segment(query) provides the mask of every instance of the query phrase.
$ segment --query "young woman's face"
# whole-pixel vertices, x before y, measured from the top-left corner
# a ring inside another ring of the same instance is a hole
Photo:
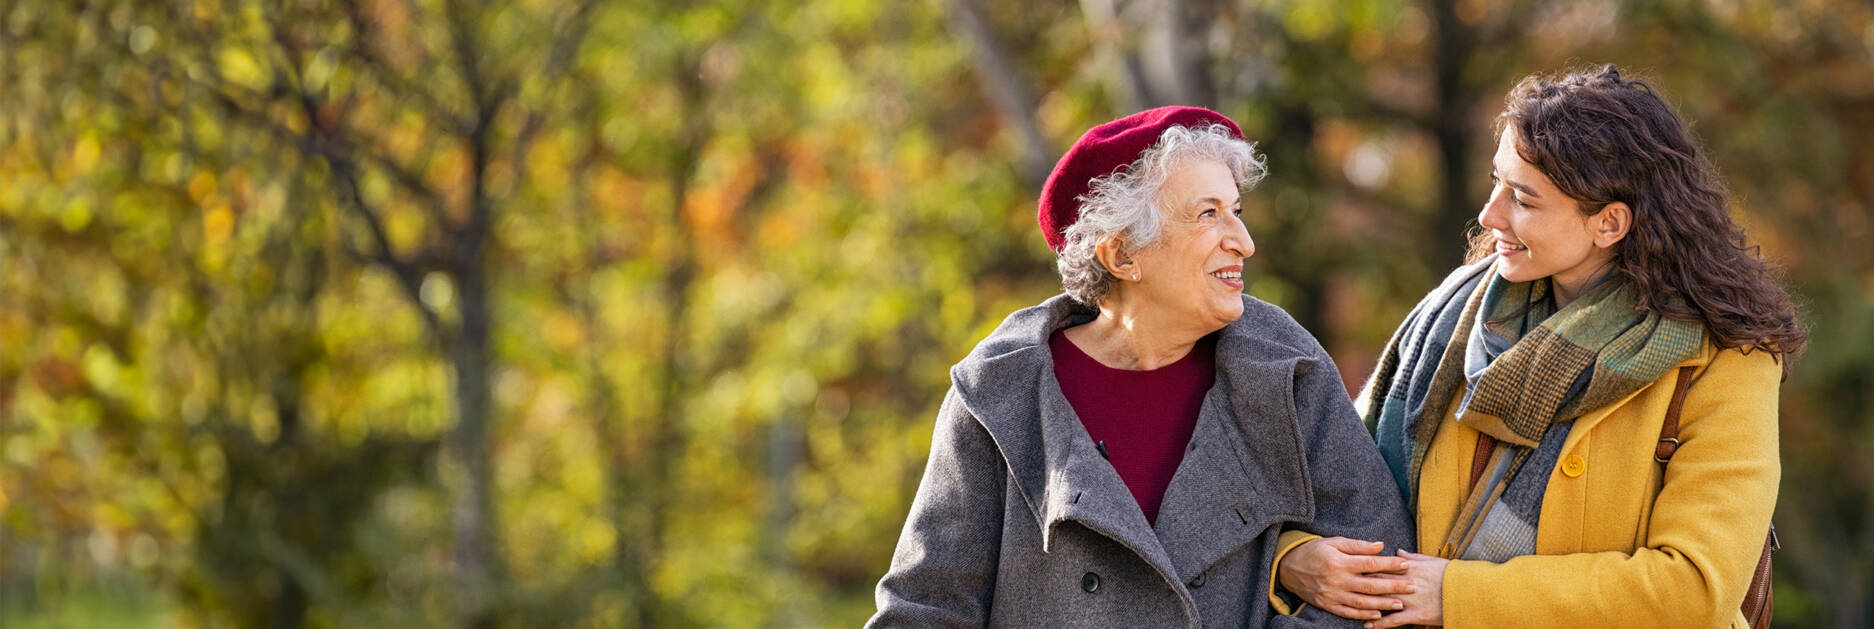
[[[1147,304],[1168,311],[1169,319],[1202,326],[1207,330],[1220,329],[1242,315],[1242,260],[1253,254],[1255,245],[1240,218],[1241,204],[1239,189],[1231,171],[1221,162],[1201,158],[1176,166],[1157,195],[1163,229],[1160,240],[1133,255],[1141,274],[1135,289]]]
[[[1546,175],[1521,158],[1515,148],[1516,136],[1514,127],[1505,127],[1493,160],[1493,189],[1477,220],[1495,237],[1495,250],[1501,257],[1497,271],[1507,280],[1520,283],[1553,276],[1558,291],[1571,292],[1579,289],[1604,272],[1612,258],[1612,242],[1596,243],[1607,239],[1597,228],[1599,221],[1580,212],[1578,200],[1563,194]]]

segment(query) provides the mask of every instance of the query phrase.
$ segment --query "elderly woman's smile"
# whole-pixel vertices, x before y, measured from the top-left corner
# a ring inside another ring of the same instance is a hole
[[[1211,276],[1216,277],[1226,285],[1238,290],[1243,289],[1243,284],[1241,280],[1241,265],[1232,265],[1212,272]]]

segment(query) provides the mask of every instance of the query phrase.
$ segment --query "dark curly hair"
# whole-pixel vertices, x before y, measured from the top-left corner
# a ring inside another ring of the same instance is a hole
[[[1802,353],[1808,339],[1777,267],[1767,262],[1729,215],[1726,190],[1700,146],[1677,112],[1646,81],[1624,78],[1614,65],[1595,70],[1577,71],[1555,77],[1529,76],[1511,90],[1496,124],[1498,136],[1507,128],[1515,128],[1518,155],[1550,178],[1561,191],[1580,202],[1579,211],[1592,216],[1613,202],[1624,202],[1632,209],[1632,227],[1614,249],[1614,275],[1632,282],[1638,292],[1638,308],[1677,320],[1702,323],[1715,343],[1723,348],[1762,349],[1778,356],[1787,377],[1791,359]],[[1487,230],[1478,229],[1471,240],[1469,257],[1473,262],[1487,255],[1493,246]]]

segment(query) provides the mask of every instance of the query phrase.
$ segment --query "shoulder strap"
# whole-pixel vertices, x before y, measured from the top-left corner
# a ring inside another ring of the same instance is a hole
[[[1691,365],[1678,368],[1675,390],[1669,404],[1656,447],[1655,459],[1663,466],[1669,462],[1679,445],[1678,432],[1679,421],[1685,395],[1689,387],[1691,374],[1696,368]]]
[[[1767,533],[1765,543],[1748,589],[1740,607],[1749,627],[1768,627],[1773,613],[1773,593],[1771,589],[1772,552],[1780,549],[1780,541],[1772,524]],[[1676,386],[1667,410],[1656,449],[1655,458],[1661,465],[1662,473],[1679,445],[1677,433],[1685,395],[1690,384],[1690,378],[1696,367],[1687,366],[1678,368]]]
[[[1497,441],[1492,435],[1479,432],[1478,441],[1474,450],[1469,483],[1467,487],[1474,491],[1477,484],[1486,470],[1488,463],[1494,452]]]

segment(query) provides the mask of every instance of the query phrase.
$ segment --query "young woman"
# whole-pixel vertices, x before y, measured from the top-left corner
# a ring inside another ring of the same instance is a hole
[[[1739,608],[1764,545],[1779,481],[1777,406],[1779,383],[1807,341],[1788,294],[1728,213],[1724,188],[1683,121],[1652,87],[1609,66],[1598,71],[1524,80],[1509,93],[1490,174],[1494,189],[1480,214],[1471,259],[1417,306],[1396,333],[1356,405],[1371,428],[1417,527],[1420,555],[1408,554],[1404,574],[1360,574],[1344,568],[1351,540],[1325,539],[1302,544],[1281,561],[1280,580],[1304,599],[1380,628],[1412,624],[1459,626],[1746,626]],[[1668,467],[1657,461],[1662,423],[1673,405],[1679,406],[1677,448]],[[1371,596],[1402,580],[1417,588],[1413,593]]]

